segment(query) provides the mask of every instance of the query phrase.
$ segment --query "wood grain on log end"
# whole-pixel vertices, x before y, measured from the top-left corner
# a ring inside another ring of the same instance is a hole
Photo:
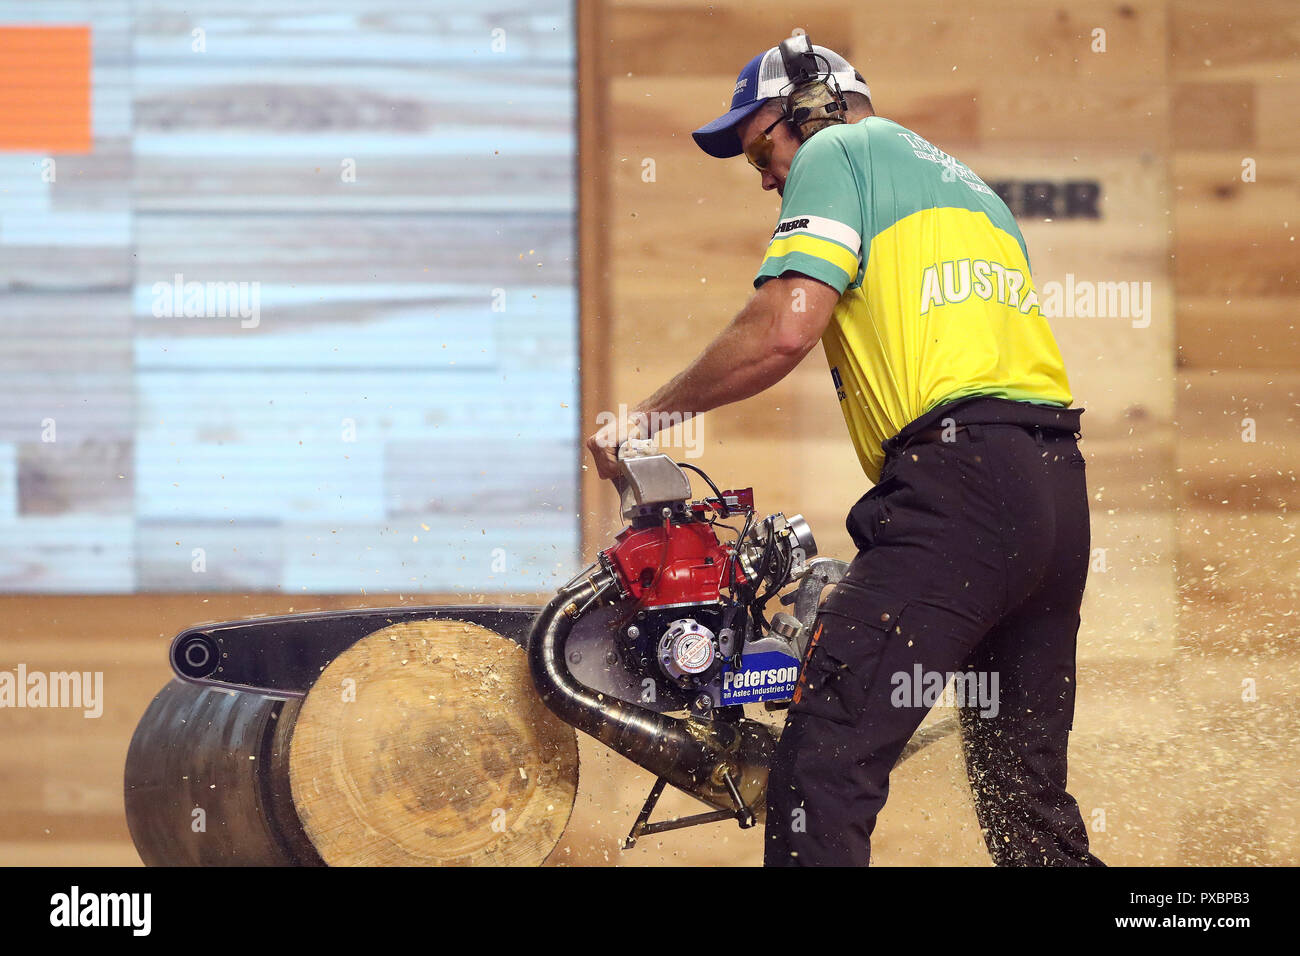
[[[523,647],[486,628],[465,622],[429,620],[397,624],[368,635],[339,656],[322,673],[303,703],[290,746],[290,780],[295,805],[306,831],[322,858],[331,865],[540,865],[559,842],[574,805],[578,778],[577,733],[544,708],[533,688]]]

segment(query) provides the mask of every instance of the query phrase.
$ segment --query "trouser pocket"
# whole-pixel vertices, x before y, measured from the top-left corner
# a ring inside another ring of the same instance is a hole
[[[842,580],[833,590],[821,608],[790,709],[792,713],[804,713],[840,724],[857,724],[866,707],[868,691],[906,602],[901,599]]]

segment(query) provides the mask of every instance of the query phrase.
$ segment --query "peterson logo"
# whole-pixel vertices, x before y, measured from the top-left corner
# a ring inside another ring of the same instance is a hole
[[[725,668],[721,675],[721,699],[724,704],[755,702],[766,699],[786,699],[794,692],[795,684],[799,678],[799,661],[791,654],[774,650],[746,655],[743,668],[738,671]]]
[[[791,666],[754,671],[729,672],[724,675],[723,687],[724,691],[740,688],[756,688],[794,683],[798,676],[800,670],[795,666]]]

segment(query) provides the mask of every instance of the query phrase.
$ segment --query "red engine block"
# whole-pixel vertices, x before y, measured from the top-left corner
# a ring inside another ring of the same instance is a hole
[[[601,553],[619,573],[625,590],[642,604],[647,607],[692,603],[703,603],[717,600],[721,586],[727,584],[727,565],[732,552],[719,541],[711,525],[703,521],[691,521],[681,524],[662,525],[638,530],[626,526],[616,537],[616,544]],[[735,580],[739,583],[744,580],[741,570],[737,567]]]

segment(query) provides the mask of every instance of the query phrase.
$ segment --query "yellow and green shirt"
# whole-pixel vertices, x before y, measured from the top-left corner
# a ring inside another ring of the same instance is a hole
[[[833,286],[841,295],[822,340],[843,414],[864,472],[872,482],[878,481],[884,455],[880,444],[936,405],[974,394],[1069,407],[1072,399],[1062,358],[1046,318],[1039,311],[1024,240],[1006,204],[965,165],[898,124],[874,115],[856,123],[823,128],[797,150],[785,183],[781,215],[753,285],[794,271]]]

